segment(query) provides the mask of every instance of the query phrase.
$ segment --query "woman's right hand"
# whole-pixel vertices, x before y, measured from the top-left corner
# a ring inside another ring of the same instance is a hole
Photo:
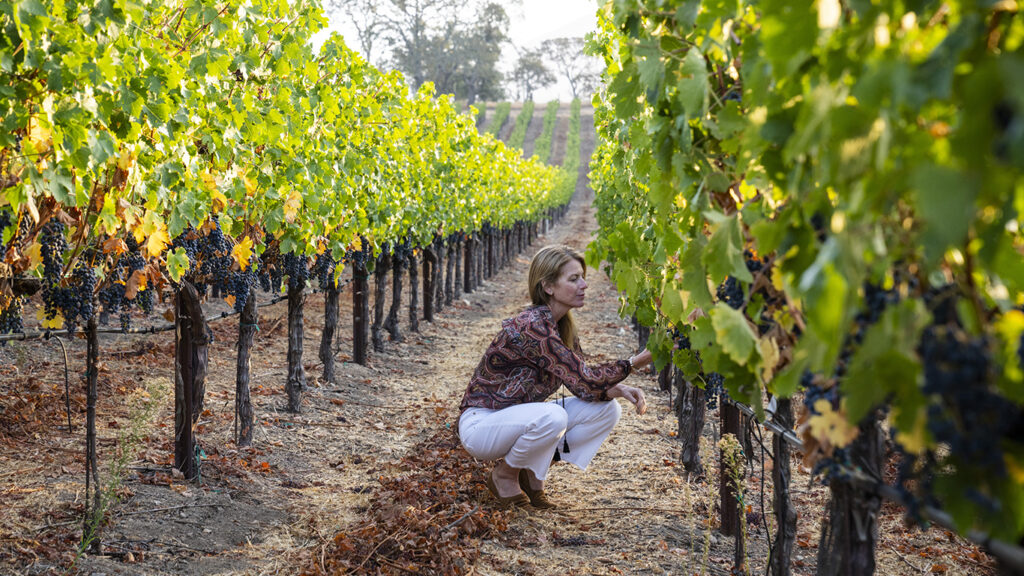
[[[652,362],[652,355],[650,351],[645,349],[640,353],[630,358],[631,365],[634,370],[642,368],[648,365]]]

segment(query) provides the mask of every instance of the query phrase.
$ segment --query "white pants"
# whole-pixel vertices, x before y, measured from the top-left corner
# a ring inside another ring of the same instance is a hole
[[[494,460],[504,457],[507,464],[514,468],[526,468],[532,470],[539,481],[545,479],[556,449],[562,460],[572,463],[584,471],[620,417],[621,409],[617,401],[599,402],[587,402],[574,397],[562,400],[522,404],[498,410],[482,408],[469,408],[461,416],[459,423],[459,436],[464,447],[473,457],[484,460]],[[564,450],[563,434],[570,450]]]

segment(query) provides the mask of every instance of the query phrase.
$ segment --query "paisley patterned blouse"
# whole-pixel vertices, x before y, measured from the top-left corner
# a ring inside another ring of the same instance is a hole
[[[563,384],[576,396],[586,401],[609,401],[606,391],[626,378],[632,370],[627,359],[593,366],[587,366],[581,356],[578,341],[570,349],[561,339],[550,309],[543,305],[528,308],[515,316],[502,322],[502,329],[489,346],[474,373],[460,405],[460,412],[472,407],[499,409],[523,403],[543,401]]]

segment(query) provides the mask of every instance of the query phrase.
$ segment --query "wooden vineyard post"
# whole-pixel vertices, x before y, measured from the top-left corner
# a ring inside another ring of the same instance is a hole
[[[488,278],[492,278],[496,274],[498,266],[497,265],[498,239],[497,241],[497,229],[492,228],[489,232],[488,274]]]
[[[440,312],[444,307],[445,258],[445,243],[439,235],[435,240],[434,244],[435,248],[434,252],[437,259],[433,269],[433,290],[432,294],[434,299],[436,312]]]
[[[301,409],[301,395],[306,386],[306,377],[302,361],[303,351],[304,325],[303,308],[305,301],[305,286],[301,282],[298,286],[292,287],[290,278],[287,297],[288,307],[288,350],[287,354],[288,376],[286,384],[287,402],[287,411],[297,414]]]
[[[719,453],[721,466],[719,478],[720,494],[721,526],[720,530],[723,535],[736,537],[738,545],[742,538],[740,527],[739,508],[736,491],[730,479],[728,470],[724,463],[722,449]],[[721,418],[721,435],[732,434],[738,439],[742,438],[742,424],[738,408],[734,405],[723,400],[719,407]]]
[[[319,350],[319,358],[324,365],[323,377],[325,381],[335,383],[334,340],[339,318],[339,306],[340,292],[331,280],[325,292],[325,307],[324,326],[321,336],[321,342]]]
[[[384,323],[384,328],[388,331],[391,342],[400,342],[402,338],[399,327],[399,317],[401,305],[401,298],[403,287],[403,272],[408,260],[404,254],[408,251],[404,248],[399,251],[397,248],[391,259],[392,271],[392,299],[389,311]]]
[[[451,305],[453,300],[455,265],[455,242],[454,239],[447,241],[446,252],[446,268],[444,292],[444,302],[445,306]]]
[[[483,232],[479,231],[475,236],[474,243],[474,257],[475,261],[474,266],[474,289],[480,287],[482,283],[484,272],[484,257],[483,253],[484,239]]]
[[[418,300],[419,296],[418,265],[415,249],[409,252],[408,261],[408,265],[410,281],[410,295],[409,318],[409,330],[413,332],[419,332]]]
[[[437,258],[432,247],[428,247],[423,249],[423,312],[424,320],[428,322],[433,322],[434,308],[434,282]]]
[[[463,272],[464,276],[462,285],[464,293],[472,293],[474,288],[473,278],[473,248],[474,240],[472,236],[467,236],[463,245],[463,261],[464,259]]]
[[[199,469],[193,428],[202,410],[208,361],[209,332],[196,289],[189,281],[183,281],[175,295],[176,329],[175,348],[175,445],[174,465],[189,481],[198,478]]]
[[[705,390],[686,380],[677,369],[678,395],[677,407],[678,419],[678,436],[682,442],[681,455],[681,461],[687,472],[695,476],[702,475],[704,471],[700,455],[700,439],[704,426],[706,414],[706,397]]]
[[[369,294],[368,283],[368,274],[366,264],[361,258],[357,258],[353,265],[353,362],[366,366],[367,361],[368,345]]]
[[[484,278],[489,279],[493,273],[493,234],[489,228],[486,233],[484,251],[485,253]]]
[[[790,469],[790,447],[783,437],[776,434],[773,438],[773,465],[772,476],[774,489],[773,498],[773,510],[776,520],[777,530],[770,549],[770,568],[772,576],[789,576],[792,550],[796,535],[797,514],[790,499],[791,474]],[[784,429],[792,429],[794,424],[791,399],[779,397],[777,401],[777,406],[774,421]]]
[[[459,298],[463,292],[463,279],[462,266],[464,258],[462,249],[463,245],[463,234],[459,233],[453,244],[451,256],[454,260],[455,265],[454,272],[454,282],[452,298]]]
[[[87,342],[86,394],[87,398],[86,431],[86,474],[85,513],[83,527],[83,542],[90,543],[90,552],[97,554],[101,553],[101,541],[98,534],[102,520],[102,506],[101,489],[98,472],[98,459],[96,441],[96,405],[98,398],[98,319],[95,312],[87,322],[86,330]]]
[[[658,377],[659,389],[662,391],[672,391],[672,369],[671,365],[667,365],[659,372]]]
[[[254,410],[251,402],[250,387],[251,350],[255,335],[258,329],[258,315],[256,303],[256,289],[250,289],[245,305],[240,316],[237,349],[236,377],[235,420],[233,434],[237,447],[251,446],[252,441]]]
[[[374,292],[374,311],[371,332],[371,337],[374,351],[381,353],[384,349],[383,326],[388,272],[391,266],[391,255],[386,243],[377,259],[374,274],[375,285]]]
[[[828,507],[828,518],[823,521],[817,560],[817,574],[825,576],[847,576],[873,574],[875,570],[874,552],[878,535],[877,515],[880,508],[880,497],[873,491],[866,490],[851,483],[833,479],[830,483],[831,498]],[[876,411],[872,412],[860,423],[858,436],[848,448],[850,459],[870,477],[880,479],[884,449]]]

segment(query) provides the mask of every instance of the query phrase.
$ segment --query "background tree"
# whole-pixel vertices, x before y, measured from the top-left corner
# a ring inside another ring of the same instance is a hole
[[[365,55],[376,39],[388,45],[389,53],[384,59],[406,76],[413,92],[427,81],[434,82],[437,93],[448,93],[472,103],[479,98],[499,99],[503,97],[502,76],[498,68],[502,47],[508,42],[509,17],[501,3],[491,1],[425,0],[329,0],[328,8],[334,15],[352,23],[356,28]],[[473,13],[473,20],[465,21],[461,15]]]
[[[376,40],[380,38],[384,27],[383,15],[379,9],[380,2],[376,0],[327,0],[324,4],[325,10],[329,13],[344,14],[344,20],[348,22],[355,28],[360,51],[368,62],[373,62],[373,48]]]
[[[455,94],[456,98],[466,99],[468,104],[473,104],[478,98],[496,100],[505,97],[502,87],[504,78],[498,67],[502,48],[508,41],[509,18],[504,8],[498,2],[488,2],[479,8],[473,24],[457,34],[454,49],[461,67],[452,78],[453,82],[451,86],[445,86],[442,92]]]
[[[547,87],[556,81],[555,75],[549,70],[545,64],[540,50],[535,49],[524,51],[518,59],[512,73],[511,82],[515,87],[518,98],[522,100],[533,100],[533,93],[535,89]]]
[[[581,37],[564,37],[547,40],[542,43],[541,49],[555,69],[568,83],[574,99],[585,93],[592,92],[599,82],[599,76],[600,62],[595,58],[585,53],[585,40]]]

